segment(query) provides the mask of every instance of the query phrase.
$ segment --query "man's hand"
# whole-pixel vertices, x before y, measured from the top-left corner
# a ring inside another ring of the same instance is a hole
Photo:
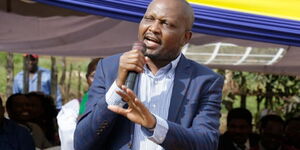
[[[117,86],[121,88],[122,84],[123,86],[125,82],[127,77],[128,71],[134,71],[138,73],[144,72],[143,71],[143,66],[144,66],[146,62],[145,57],[141,51],[139,50],[130,50],[132,51],[125,52],[120,58],[118,73],[118,75],[116,81]]]
[[[141,125],[146,128],[151,129],[153,129],[154,128],[156,124],[156,120],[154,116],[152,114],[143,104],[136,96],[133,91],[127,88],[126,86],[122,85],[122,87],[121,87],[123,91],[116,91],[123,99],[125,101],[128,103],[128,108],[126,109],[122,108],[117,106],[111,105],[108,106],[108,109],[114,112],[122,115],[126,117],[133,122],[134,122]]]

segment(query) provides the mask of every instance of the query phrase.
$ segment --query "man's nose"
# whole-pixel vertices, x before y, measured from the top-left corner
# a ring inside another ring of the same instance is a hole
[[[157,20],[155,21],[150,25],[149,30],[150,31],[154,33],[159,33],[160,31],[160,22]]]

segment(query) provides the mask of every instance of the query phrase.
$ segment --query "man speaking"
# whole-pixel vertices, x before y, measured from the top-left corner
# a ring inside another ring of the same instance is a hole
[[[194,19],[193,9],[185,0],[154,0],[150,4],[139,26],[138,39],[146,45],[145,52],[135,49],[103,59],[98,65],[94,81],[89,91],[89,99],[86,110],[82,117],[79,119],[75,133],[74,142],[75,150],[117,150],[121,149],[146,150],[213,150],[217,149],[219,133],[218,129],[219,125],[221,95],[223,83],[223,78],[207,68],[195,62],[184,57],[181,53],[181,49],[191,38],[192,34],[191,30]],[[138,74],[133,92],[123,84],[125,84],[128,72],[137,72]]]

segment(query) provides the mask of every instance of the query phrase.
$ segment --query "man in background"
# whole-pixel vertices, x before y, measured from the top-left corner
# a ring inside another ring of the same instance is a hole
[[[33,139],[29,131],[28,131],[24,128],[20,126],[16,123],[13,121],[4,118],[4,112],[5,112],[4,108],[2,104],[2,100],[0,97],[0,149],[3,150],[35,150],[35,147]]]
[[[48,95],[50,95],[51,89],[51,71],[47,69],[38,66],[38,64],[39,56],[35,54],[25,54],[24,59],[29,59],[28,67],[29,75],[29,91],[27,92],[35,91],[39,91],[43,92]],[[13,93],[24,93],[23,88],[24,88],[23,81],[24,71],[20,71],[16,76],[14,80],[13,89]],[[59,110],[61,109],[62,103],[62,99],[61,94],[59,88],[57,88],[57,91],[56,96],[57,94],[56,101],[56,109]],[[41,76],[41,84],[40,88],[42,89],[38,89],[38,78],[39,73]]]
[[[220,138],[218,150],[248,150],[252,147],[255,147],[258,143],[259,138],[258,135],[252,133],[252,115],[249,110],[248,110],[244,108],[235,108],[231,110],[230,110],[227,116],[227,130]]]

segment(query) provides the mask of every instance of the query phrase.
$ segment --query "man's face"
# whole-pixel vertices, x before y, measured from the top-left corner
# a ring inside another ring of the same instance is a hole
[[[40,101],[39,97],[35,96],[32,96],[28,98],[31,105],[30,114],[32,118],[40,118],[44,113],[44,111],[41,100]]]
[[[32,106],[29,100],[26,96],[20,95],[21,96],[16,96],[13,101],[11,110],[7,113],[9,113],[9,117],[18,122],[27,121],[30,119],[31,119],[30,113],[32,110]]]
[[[269,121],[264,129],[262,129],[261,134],[261,143],[264,147],[265,149],[270,150],[276,150],[282,145],[283,141],[284,128],[282,123],[273,121]]]
[[[191,36],[191,32],[187,28],[187,21],[186,17],[187,13],[183,13],[185,8],[181,2],[176,2],[173,0],[154,0],[149,6],[143,18],[140,23],[139,28],[138,38],[146,44],[147,49],[145,55],[149,57],[153,60],[166,61],[170,61],[176,58],[179,54],[183,45],[187,43]]]
[[[227,131],[230,136],[231,136],[233,141],[238,144],[244,144],[247,140],[249,135],[252,131],[252,129],[251,125],[249,125],[247,121],[243,119],[233,119],[228,123],[227,127]]]
[[[288,141],[297,148],[300,149],[300,141],[299,143],[300,135],[300,121],[298,120],[294,120],[290,122],[289,123],[286,127],[285,130],[285,134],[287,138]]]
[[[34,73],[37,71],[38,67],[38,58],[35,58],[29,55],[30,56],[26,56],[29,57],[28,68],[29,72]]]
[[[96,71],[94,71],[90,73],[87,78],[87,82],[89,87],[91,86],[94,80],[94,76]]]

